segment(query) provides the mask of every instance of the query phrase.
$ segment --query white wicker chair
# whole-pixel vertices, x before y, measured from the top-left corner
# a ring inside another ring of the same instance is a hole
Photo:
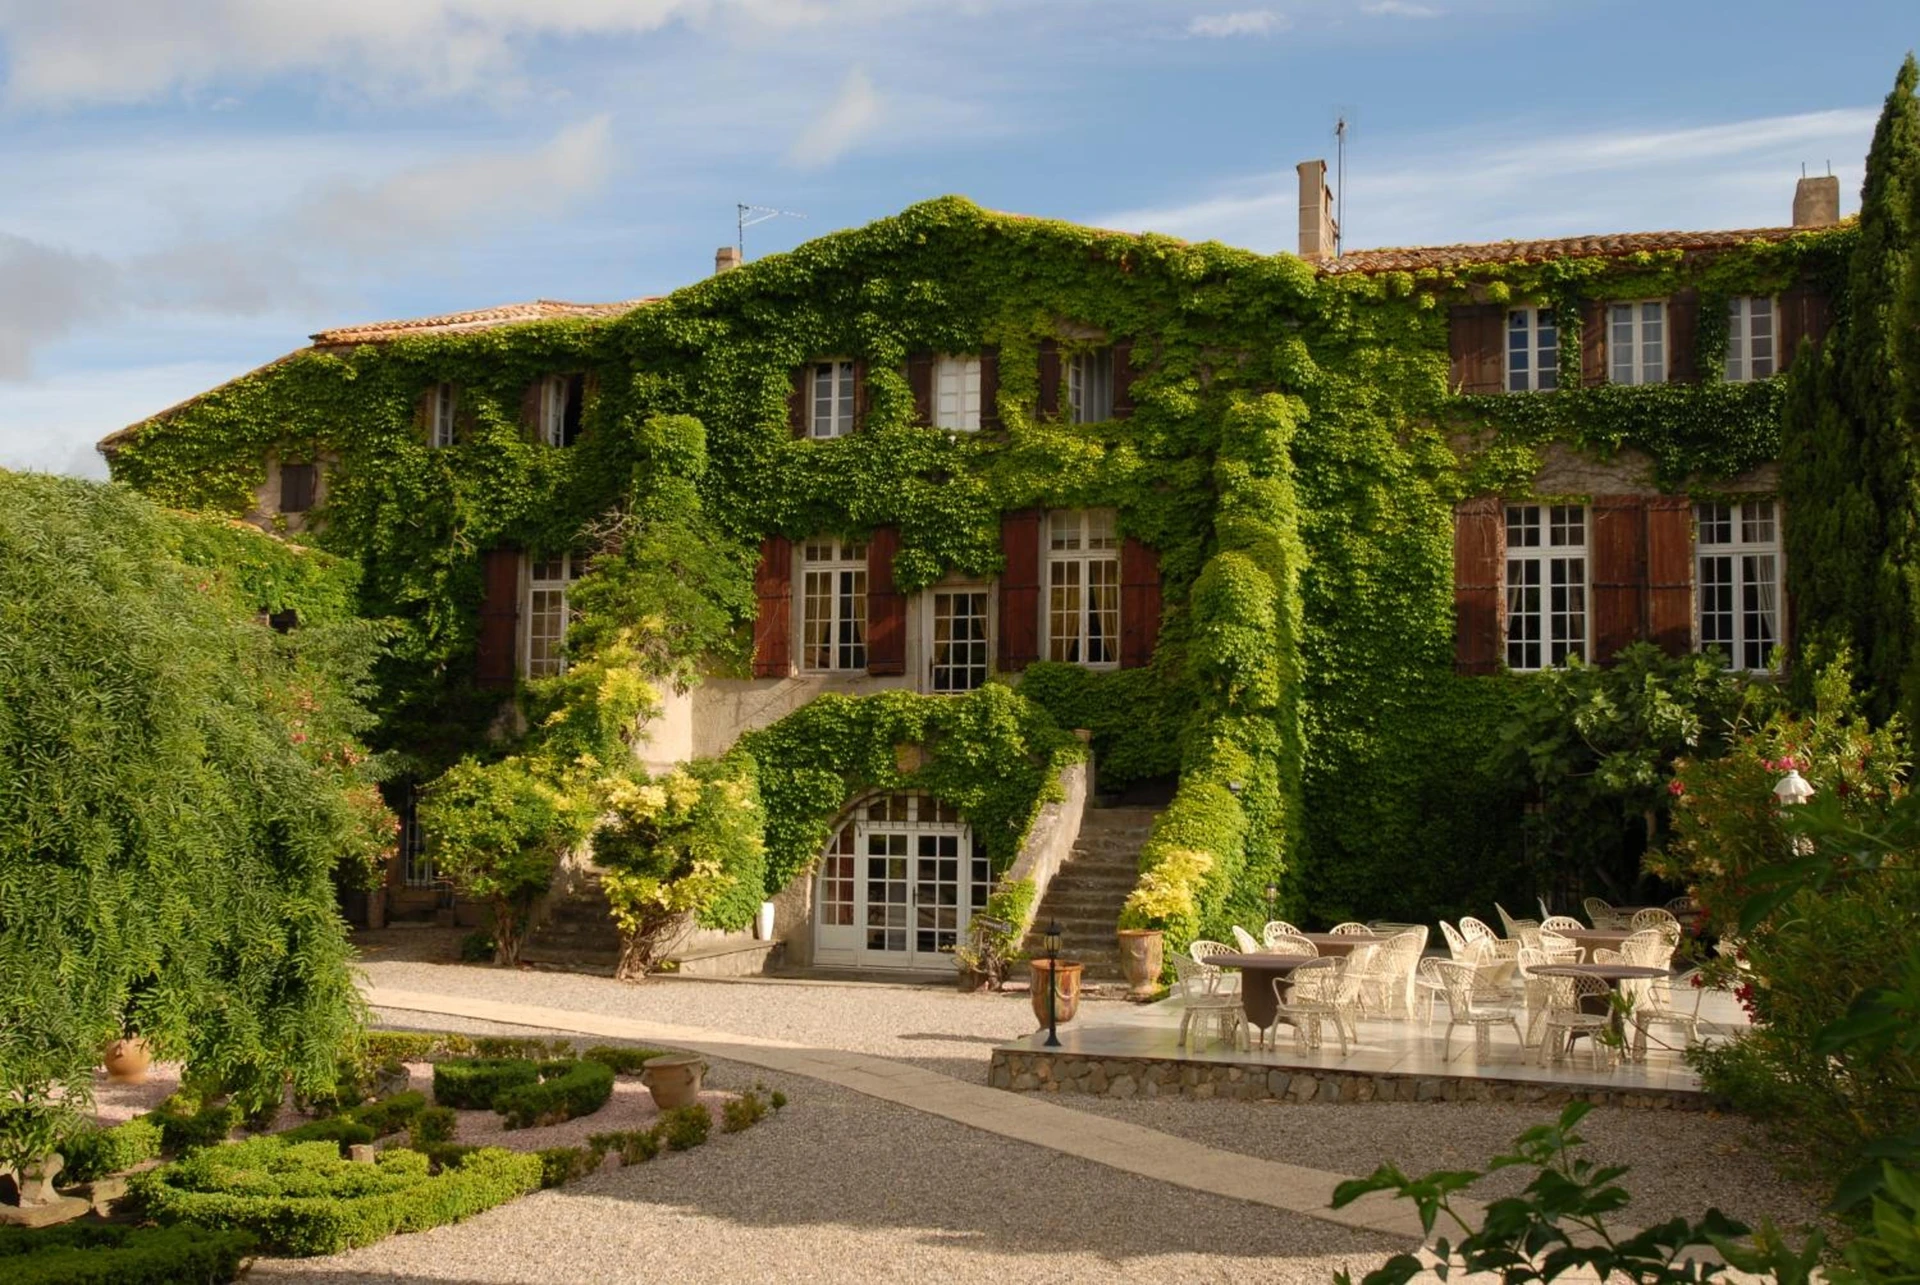
[[[1331,1017],[1344,1058],[1349,1052],[1349,1031],[1354,1025],[1353,1013],[1357,1005],[1361,981],[1378,947],[1361,947],[1345,958],[1323,957],[1295,968],[1290,977],[1274,977],[1277,1011],[1293,1020],[1296,1047],[1304,1049],[1319,1048],[1322,1021]]]
[[[1427,931],[1424,926],[1416,926],[1386,939],[1363,987],[1363,1003],[1374,1007],[1386,1017],[1411,1020],[1414,1014],[1418,969],[1424,953]]]
[[[1265,948],[1263,943],[1249,932],[1238,925],[1233,925],[1230,930],[1237,946],[1242,953],[1261,953]]]
[[[1621,945],[1621,952],[1629,963],[1651,967],[1668,968],[1677,943],[1658,927],[1638,931],[1629,936]]]
[[[1285,921],[1270,921],[1264,925],[1262,936],[1263,941],[1270,946],[1273,938],[1278,935],[1299,936],[1301,931],[1293,925]]]
[[[1542,922],[1553,917],[1553,913],[1546,899],[1543,895],[1536,898],[1538,906],[1540,910]]]
[[[1541,927],[1543,931],[1569,931],[1582,932],[1587,931],[1588,925],[1571,916],[1551,916],[1542,921]]]
[[[1665,903],[1665,909],[1677,918],[1684,918],[1698,915],[1701,910],[1700,902],[1693,895],[1684,895],[1672,899]]]
[[[1474,917],[1466,916],[1459,921],[1460,932],[1469,941],[1483,941],[1491,943],[1490,949],[1495,957],[1508,961],[1513,961],[1521,944],[1520,940],[1501,938],[1490,926]]]
[[[1583,1037],[1588,1038],[1595,1070],[1612,1065],[1612,1051],[1600,1038],[1609,1027],[1611,1019],[1608,1011],[1589,1011],[1583,1000],[1602,999],[1610,993],[1610,987],[1601,979],[1582,975],[1542,978],[1548,985],[1547,1011],[1541,1037],[1540,1062],[1543,1066],[1550,1060],[1555,1063],[1571,1059],[1573,1040]]]
[[[1522,984],[1525,1022],[1522,1037],[1523,1045],[1534,1045],[1537,1030],[1546,1013],[1549,994],[1548,978],[1534,976],[1531,970],[1536,966],[1550,962],[1544,951],[1536,948],[1522,947],[1516,961],[1516,970]]]
[[[1624,917],[1602,898],[1589,896],[1583,899],[1583,907],[1588,915],[1594,929],[1613,929],[1627,926]]]
[[[1182,1017],[1177,1047],[1184,1049],[1189,1047],[1190,1032],[1197,1025],[1204,1035],[1207,1024],[1213,1023],[1220,1038],[1235,1043],[1242,1021],[1242,1007],[1238,996],[1215,988],[1221,975],[1220,970],[1208,967],[1176,953],[1172,958],[1177,988],[1181,995]]]
[[[1659,1022],[1681,1028],[1688,1044],[1698,1042],[1700,1037],[1699,1008],[1705,991],[1700,970],[1696,968],[1669,979],[1651,982],[1637,1000],[1632,1013],[1634,1027],[1633,1056],[1636,1061],[1645,1059],[1648,1026]]]
[[[1630,918],[1627,925],[1631,930],[1636,931],[1652,928],[1671,928],[1676,942],[1682,934],[1682,928],[1677,918],[1669,911],[1660,907],[1646,907],[1634,913]]]
[[[1511,1011],[1503,1007],[1493,1007],[1483,1001],[1476,990],[1476,967],[1456,961],[1433,960],[1426,966],[1444,990],[1450,1009],[1450,1019],[1443,1041],[1443,1063],[1453,1060],[1450,1045],[1452,1032],[1457,1026],[1468,1025],[1473,1029],[1476,1060],[1487,1057],[1491,1051],[1490,1028],[1495,1025],[1505,1025],[1514,1030],[1517,1042],[1522,1040],[1521,1031]]]
[[[1316,944],[1303,936],[1279,933],[1268,938],[1265,944],[1265,952],[1293,956],[1318,956],[1320,952]]]
[[[1356,921],[1347,921],[1335,925],[1330,931],[1331,935],[1375,936],[1374,932],[1367,924]]]
[[[1206,939],[1197,939],[1189,944],[1189,954],[1192,959],[1214,976],[1210,989],[1220,993],[1238,994],[1240,981],[1238,971],[1230,972],[1210,963],[1209,959],[1214,955],[1238,953],[1233,947],[1217,941]]]
[[[1443,920],[1438,923],[1451,958],[1459,962],[1468,956],[1468,940],[1459,929],[1449,922]]]
[[[1524,932],[1529,929],[1537,930],[1540,926],[1540,921],[1532,919],[1518,919],[1511,915],[1500,903],[1496,902],[1495,907],[1507,937],[1525,941]]]

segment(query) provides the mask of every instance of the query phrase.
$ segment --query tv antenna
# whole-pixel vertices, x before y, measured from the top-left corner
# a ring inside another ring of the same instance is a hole
[[[737,203],[737,245],[742,261],[745,261],[744,244],[744,233],[747,228],[779,217],[806,218],[804,214],[773,208],[744,203]]]
[[[1346,116],[1344,111],[1337,116],[1335,128],[1336,142],[1336,168],[1334,234],[1334,256],[1338,258],[1343,239],[1345,183],[1345,154],[1348,126]]]

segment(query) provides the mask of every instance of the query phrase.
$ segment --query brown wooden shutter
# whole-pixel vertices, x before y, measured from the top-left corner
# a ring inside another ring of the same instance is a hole
[[[431,404],[435,387],[431,385],[417,396],[414,409],[414,427],[416,433],[422,441],[432,444],[431,429]]]
[[[982,349],[980,353],[981,372],[980,393],[980,427],[982,431],[999,430],[1002,426],[997,402],[998,392],[998,349],[990,346]]]
[[[1796,287],[1782,293],[1775,304],[1779,312],[1778,331],[1780,346],[1776,364],[1781,370],[1791,363],[1797,354],[1803,339],[1811,339],[1816,346],[1823,340],[1831,321],[1831,303],[1826,296],[1802,287]]]
[[[931,426],[934,422],[934,357],[930,354],[919,354],[908,357],[906,373],[910,391],[913,399],[916,423]]]
[[[808,404],[809,382],[812,371],[812,365],[804,365],[793,373],[789,395],[789,429],[794,437],[805,438],[808,434]]]
[[[518,635],[520,552],[509,549],[491,549],[482,555],[482,592],[477,639],[476,681],[483,687],[502,687],[511,685],[516,675],[516,651]]]
[[[753,674],[758,678],[784,678],[791,674],[792,542],[785,537],[771,536],[762,540],[760,557],[754,580],[757,609],[753,632],[754,646]]]
[[[1592,615],[1590,630],[1593,650],[1589,660],[1600,665],[1611,665],[1617,652],[1644,636],[1644,614],[1647,590],[1646,507],[1644,496],[1593,496],[1591,511],[1589,574]]]
[[[535,379],[525,388],[520,400],[519,417],[519,424],[529,440],[538,440],[539,436],[541,404],[544,380]]]
[[[868,674],[878,676],[898,675],[905,673],[906,601],[894,583],[893,565],[899,542],[898,527],[881,527],[874,530],[867,544],[867,637]]]
[[[1463,395],[1494,394],[1503,391],[1505,307],[1497,304],[1455,306],[1449,312],[1449,337],[1452,388]]]
[[[1041,536],[1044,516],[1038,508],[1002,514],[1001,537],[1006,564],[999,581],[1000,610],[998,652],[1001,671],[1017,672],[1039,658]]]
[[[1045,339],[1040,342],[1038,376],[1039,382],[1037,412],[1040,417],[1047,418],[1058,416],[1060,409],[1061,372],[1061,359],[1057,342],[1051,339]]]
[[[1692,505],[1686,496],[1656,496],[1646,500],[1648,637],[1670,655],[1681,655],[1693,650],[1694,599],[1693,594]]]
[[[867,373],[865,361],[857,360],[853,362],[854,387],[852,431],[857,433],[863,429],[865,421],[867,394],[866,379]]]
[[[1581,307],[1581,327],[1582,383],[1589,386],[1605,383],[1607,379],[1607,305],[1605,301],[1589,300]]]
[[[1150,663],[1159,631],[1162,604],[1158,552],[1130,536],[1123,541],[1121,556],[1121,618],[1120,663],[1122,668],[1143,667]]]
[[[1698,290],[1687,289],[1679,292],[1667,300],[1666,314],[1667,318],[1668,362],[1667,377],[1669,383],[1699,383],[1697,357],[1697,332],[1700,301]]]
[[[1481,497],[1461,503],[1455,510],[1454,593],[1456,631],[1456,669],[1462,674],[1488,674],[1497,671],[1500,653],[1505,534],[1503,505],[1497,497]]]
[[[1112,416],[1116,419],[1127,418],[1132,415],[1134,408],[1131,391],[1134,374],[1132,362],[1132,341],[1123,340],[1115,342],[1112,347],[1113,391]]]

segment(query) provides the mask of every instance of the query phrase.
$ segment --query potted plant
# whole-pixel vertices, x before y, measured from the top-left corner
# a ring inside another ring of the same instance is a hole
[[[640,1079],[647,1088],[656,1106],[663,1111],[690,1105],[697,1102],[707,1065],[697,1054],[670,1054],[648,1059],[643,1063]]]
[[[1149,999],[1158,992],[1163,964],[1163,933],[1160,929],[1141,927],[1120,928],[1117,933],[1122,971],[1129,985],[1128,998]]]
[[[1049,1025],[1049,1007],[1051,989],[1052,1019],[1054,1024],[1064,1024],[1073,1020],[1077,1013],[1084,965],[1081,961],[1037,957],[1030,960],[1030,997],[1036,1020],[1043,1029]]]
[[[135,1012],[151,983],[151,977],[145,982],[136,984],[121,1014],[119,1036],[107,1044],[102,1056],[102,1062],[111,1081],[134,1084],[144,1083],[152,1057],[151,1048],[146,1038],[137,1033]]]
[[[985,987],[997,991],[1003,989],[1009,967],[1022,956],[1018,948],[1018,931],[1013,923],[983,911],[971,917],[967,937],[953,948],[959,988],[964,992],[973,992]]]

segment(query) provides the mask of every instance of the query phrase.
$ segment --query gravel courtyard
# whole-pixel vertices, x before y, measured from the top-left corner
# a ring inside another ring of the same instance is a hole
[[[1106,1282],[1123,1272],[1158,1281],[1266,1279],[1328,1282],[1342,1265],[1361,1273],[1404,1245],[1378,1236],[1167,1184],[886,1103],[836,1085],[715,1061],[712,1084],[731,1089],[763,1082],[789,1094],[788,1109],[744,1135],[717,1135],[707,1147],[537,1194],[457,1226],[392,1240],[333,1259],[261,1264],[257,1276],[290,1280],[472,1283],[531,1281],[961,1279]],[[665,978],[636,986],[585,975],[449,965],[372,956],[363,965],[373,986],[548,1007],[561,1028],[567,1010],[690,1025],[875,1055],[981,1084],[989,1046],[1032,1029],[1025,996],[963,995],[944,987],[750,980],[715,982]],[[1391,1158],[1410,1171],[1480,1165],[1547,1114],[1539,1109],[1488,1103],[1292,1104],[1164,1099],[1123,1102],[1065,1095],[1049,1101],[1241,1154],[1358,1175]],[[1633,1209],[1643,1222],[1718,1206],[1737,1217],[1801,1225],[1817,1217],[1817,1204],[1774,1174],[1764,1146],[1743,1121],[1700,1114],[1596,1109],[1582,1126],[1594,1159],[1632,1164]],[[397,1011],[378,1015],[388,1025],[510,1033],[521,1029]],[[1517,1189],[1524,1176],[1508,1170],[1473,1193],[1485,1199]]]

